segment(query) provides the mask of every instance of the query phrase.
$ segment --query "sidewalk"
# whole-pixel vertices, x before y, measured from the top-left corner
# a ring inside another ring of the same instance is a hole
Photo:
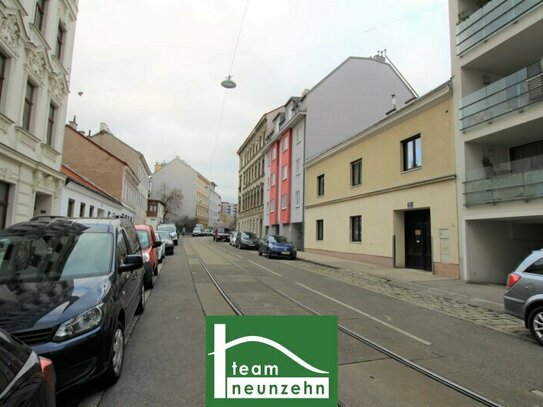
[[[460,280],[436,276],[428,272],[419,270],[402,268],[389,268],[378,265],[343,259],[335,257],[298,251],[298,259],[307,262],[359,274],[377,277],[385,280],[388,285],[407,288],[440,297],[450,299],[474,306],[481,307],[493,311],[503,313],[503,294],[505,290],[505,285],[477,283],[470,283]]]

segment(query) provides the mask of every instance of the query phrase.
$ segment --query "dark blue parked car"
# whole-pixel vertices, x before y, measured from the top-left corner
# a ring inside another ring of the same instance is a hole
[[[136,311],[143,312],[145,304],[143,281],[143,262],[136,231],[131,223],[124,219],[86,219],[41,218],[17,224],[0,231],[0,327],[33,348],[36,353],[53,361],[57,377],[57,392],[102,375],[111,383],[115,383],[121,374],[124,352],[124,334]]]
[[[295,246],[291,242],[290,243],[286,237],[278,235],[270,235],[263,238],[258,250],[259,256],[263,255],[269,258],[274,257],[283,257],[291,259],[296,259],[297,253]]]

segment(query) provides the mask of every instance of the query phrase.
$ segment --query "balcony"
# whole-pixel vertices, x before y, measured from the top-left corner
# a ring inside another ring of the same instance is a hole
[[[480,43],[499,30],[517,19],[537,6],[543,4],[543,0],[492,0],[463,20],[458,23],[457,28],[456,42],[458,55]],[[462,14],[466,14],[466,10],[460,10],[459,18],[462,19]]]
[[[487,122],[513,111],[520,110],[529,105],[543,100],[543,84],[542,61],[538,61],[483,88],[464,97],[462,101],[462,106],[460,109],[460,128],[462,131],[482,123]]]
[[[506,162],[496,165],[480,168],[467,172],[466,179],[464,183],[465,206],[511,201],[522,200],[526,201],[538,198],[543,198],[543,155],[518,160]]]

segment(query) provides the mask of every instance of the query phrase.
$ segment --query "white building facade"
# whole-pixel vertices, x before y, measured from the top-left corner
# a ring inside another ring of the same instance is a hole
[[[455,132],[460,244],[460,258],[461,279],[477,282],[489,282],[505,284],[508,273],[515,269],[521,259],[533,250],[543,248],[543,118],[543,1],[505,1],[493,0],[483,4],[475,0],[455,0],[450,2],[451,57],[455,106]]]
[[[69,84],[69,74],[71,66],[78,6],[77,0],[39,0],[8,0],[0,3],[0,26],[3,30],[0,39],[0,229],[38,215],[58,214],[65,177],[61,172],[61,157]]]

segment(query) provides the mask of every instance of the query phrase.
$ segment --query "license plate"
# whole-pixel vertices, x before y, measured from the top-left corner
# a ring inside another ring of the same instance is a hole
[[[288,251],[283,251],[282,254],[284,255],[288,255],[291,253]]]

